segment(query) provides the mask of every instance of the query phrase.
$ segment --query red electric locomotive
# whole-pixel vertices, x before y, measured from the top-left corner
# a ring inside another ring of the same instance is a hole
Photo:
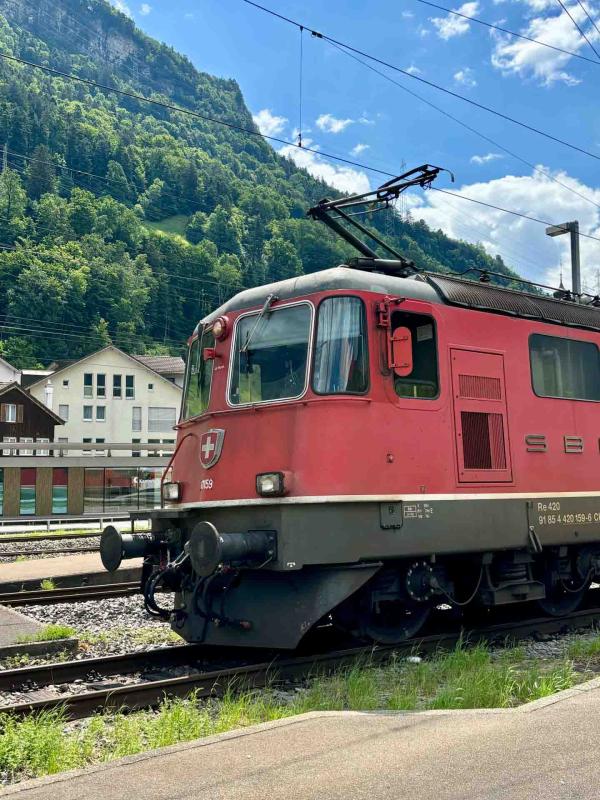
[[[309,629],[325,618],[365,639],[394,643],[417,633],[436,604],[472,602],[488,607],[535,600],[546,613],[559,615],[575,609],[600,571],[600,357],[600,310],[580,297],[557,299],[548,295],[522,292],[454,277],[420,273],[402,257],[382,259],[357,239],[362,255],[353,266],[342,266],[241,292],[203,320],[191,337],[185,391],[176,449],[163,488],[163,508],[150,512],[151,533],[122,535],[109,527],[102,536],[104,566],[114,570],[123,557],[145,555],[143,585],[148,610],[167,619],[186,641],[293,649]],[[365,204],[365,196],[317,205],[313,216],[362,227],[344,210],[351,202]],[[376,202],[388,202],[390,193],[429,180],[425,167],[378,191]],[[174,591],[174,602],[168,610],[155,592],[158,586]]]

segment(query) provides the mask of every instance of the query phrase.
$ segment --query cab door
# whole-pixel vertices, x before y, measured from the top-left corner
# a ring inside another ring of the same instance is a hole
[[[459,483],[492,483],[512,481],[512,473],[505,389],[504,360],[503,354],[456,348],[451,348],[451,364],[458,474]]]

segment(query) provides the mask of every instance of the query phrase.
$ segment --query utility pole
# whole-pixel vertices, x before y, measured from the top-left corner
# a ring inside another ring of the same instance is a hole
[[[546,234],[551,237],[555,237],[566,233],[570,234],[571,263],[572,273],[572,284],[571,288],[572,292],[575,296],[575,300],[578,300],[581,294],[581,270],[580,259],[579,236],[579,221],[572,221],[559,225],[550,226],[546,228]]]

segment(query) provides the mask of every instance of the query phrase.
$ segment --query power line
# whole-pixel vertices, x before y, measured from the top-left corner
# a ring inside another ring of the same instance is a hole
[[[590,40],[587,36],[584,31],[579,25],[568,9],[563,0],[557,0],[558,3],[571,20],[573,24],[590,47],[598,58],[600,58],[600,55]]]
[[[340,46],[333,44],[335,48],[346,55],[414,97],[481,138],[529,167],[534,171],[540,174],[589,203],[600,209],[600,204],[564,183],[552,175],[498,142],[469,125],[463,121],[392,78],[372,65]]]
[[[387,67],[408,77],[487,112],[564,146],[600,161],[600,155],[548,133],[508,115],[431,81],[400,68],[397,66],[347,44],[278,13],[251,0],[241,0],[243,2],[292,25],[310,30],[311,34],[315,37],[337,45],[383,66]]]
[[[577,0],[578,3],[588,18],[598,34],[600,35],[600,30],[597,25],[595,21],[581,1],[582,0]]]
[[[429,6],[486,27],[524,40],[585,61],[594,64],[600,64],[597,59],[592,59],[581,54],[558,47],[528,36],[482,20],[475,17],[471,17],[458,11],[439,5],[428,0],[416,0],[416,2]]]
[[[239,125],[212,117],[190,109],[186,109],[179,106],[142,95],[102,84],[93,80],[62,71],[52,67],[37,63],[15,56],[4,53],[0,53],[2,59],[40,70],[52,75],[77,82],[107,92],[111,92],[130,99],[151,104],[162,108],[226,127],[258,138],[263,138],[286,146],[299,147],[296,143]],[[303,146],[302,150],[314,153],[316,155],[390,177],[394,177],[393,173],[388,172],[314,148]]]

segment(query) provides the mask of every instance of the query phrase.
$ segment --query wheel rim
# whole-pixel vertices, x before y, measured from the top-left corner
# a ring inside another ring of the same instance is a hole
[[[540,608],[547,614],[554,616],[563,616],[572,613],[579,608],[590,585],[590,581],[587,581],[582,587],[581,579],[577,580],[559,581],[552,584],[549,580],[547,575],[545,582],[546,588],[546,598],[537,601]]]
[[[406,601],[390,601],[379,604],[377,610],[370,607],[363,610],[360,616],[359,627],[361,636],[381,644],[393,644],[402,642],[416,635],[426,622],[430,614],[430,607],[426,604],[413,603]]]

